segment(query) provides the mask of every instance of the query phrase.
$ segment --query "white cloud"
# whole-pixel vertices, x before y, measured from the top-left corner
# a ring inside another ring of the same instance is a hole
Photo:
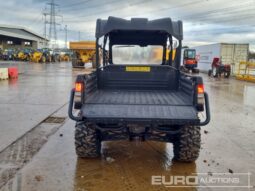
[[[94,39],[96,18],[106,18],[110,15],[126,18],[135,17],[146,17],[153,19],[163,17],[170,17],[176,19],[180,19],[184,21],[184,44],[193,45],[197,45],[209,43],[222,42],[250,43],[253,49],[255,45],[255,26],[253,21],[255,4],[254,0],[225,0],[224,2],[221,0],[184,0],[180,1],[168,0],[84,0],[76,0],[72,1],[68,0],[55,0],[56,3],[59,3],[60,12],[63,16],[65,22],[60,22],[63,28],[66,23],[68,26],[68,40],[78,40],[78,31],[80,31],[81,40]],[[22,25],[29,28],[43,35],[43,22],[41,14],[45,6],[48,1],[34,0],[27,0],[20,3],[20,0],[10,0],[1,3],[1,12],[0,23],[18,25]],[[64,41],[65,36],[63,31],[58,31],[58,39]]]

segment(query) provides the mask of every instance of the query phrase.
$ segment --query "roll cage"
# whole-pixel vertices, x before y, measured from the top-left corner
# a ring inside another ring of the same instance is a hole
[[[99,65],[100,60],[99,56],[101,47],[103,50],[102,52],[103,56],[103,67],[110,64],[113,64],[112,53],[112,47],[115,45],[138,45],[142,47],[150,45],[159,45],[163,47],[162,65],[170,65],[179,71],[181,59],[181,52],[183,36],[182,23],[181,21],[173,21],[169,18],[166,18],[154,20],[150,20],[143,18],[133,18],[129,20],[114,17],[110,17],[106,20],[98,19],[96,27],[96,60],[97,68],[101,67]],[[174,60],[170,59],[166,59],[167,50],[168,46],[170,50],[168,54],[169,58],[172,58],[173,52],[173,37],[178,40],[179,45],[176,50],[176,55]],[[103,36],[103,45],[101,46],[99,44],[99,39]],[[105,49],[108,44],[108,50]]]

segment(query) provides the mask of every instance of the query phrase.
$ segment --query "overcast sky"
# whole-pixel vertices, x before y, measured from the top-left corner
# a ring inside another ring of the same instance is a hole
[[[183,20],[184,24],[184,44],[191,46],[219,42],[244,43],[250,43],[250,48],[255,51],[255,0],[175,0],[55,0],[55,3],[59,5],[56,10],[57,14],[62,15],[62,17],[56,17],[59,24],[57,27],[57,33],[59,41],[64,42],[64,26],[67,25],[68,31],[68,41],[79,40],[79,30],[81,40],[94,40],[95,22],[97,18],[106,18],[109,16],[115,16],[124,18],[139,17],[147,17],[150,19],[154,19],[162,17],[170,17],[175,20]],[[42,13],[50,11],[50,7],[46,4],[52,0],[4,0],[0,0],[1,4],[1,11],[0,24],[19,25],[30,29],[42,35],[44,32],[44,27]],[[49,33],[49,26],[47,26],[47,36]],[[49,22],[49,17],[46,18]]]

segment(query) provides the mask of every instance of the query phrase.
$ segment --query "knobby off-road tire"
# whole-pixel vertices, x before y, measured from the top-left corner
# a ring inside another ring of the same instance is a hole
[[[193,70],[192,68],[192,73],[199,74],[200,70],[196,68],[194,68]]]
[[[92,68],[96,69],[95,68],[97,67],[96,62],[96,55],[95,53],[92,57]]]
[[[214,78],[217,78],[219,75],[219,69],[216,67],[212,67],[212,74]]]
[[[46,63],[46,57],[44,56],[42,56],[41,61],[42,63]]]
[[[212,70],[210,70],[212,69],[208,70],[208,75],[210,78],[212,74]]]
[[[87,124],[83,122],[78,122],[76,123],[75,132],[75,144],[76,152],[79,157],[86,158],[94,158],[99,156],[100,155],[101,147],[101,141],[99,135],[99,134],[95,128],[91,124]]]
[[[182,127],[179,134],[177,135],[175,140],[173,144],[174,150],[174,159],[178,161],[185,162],[192,162],[196,160],[198,158],[200,150],[201,140],[200,127],[192,126],[185,126],[183,127]]]
[[[230,74],[230,71],[226,71],[228,72],[224,72],[224,76],[225,78],[229,78]]]

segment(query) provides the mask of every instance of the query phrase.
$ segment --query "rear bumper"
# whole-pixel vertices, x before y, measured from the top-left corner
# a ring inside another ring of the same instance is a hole
[[[204,95],[205,99],[205,109],[206,117],[204,121],[199,123],[200,126],[204,126],[208,124],[209,124],[209,123],[211,119],[210,110],[209,97],[207,93],[205,91]]]
[[[78,116],[73,115],[74,89],[71,92],[68,113],[69,117],[73,120],[78,121],[88,121],[98,123],[120,123],[153,124],[157,124],[180,125],[195,125],[202,126],[207,125],[210,121],[210,113],[209,102],[207,93],[205,93],[205,105],[206,117],[205,121],[201,122],[197,116],[197,112],[194,106],[176,106],[154,105],[121,105],[99,104],[88,104],[84,105],[80,111],[80,115]]]
[[[198,119],[152,119],[134,118],[116,118],[110,117],[112,118],[101,117],[91,118],[93,117],[87,118],[83,117],[83,120],[86,121],[94,123],[111,124],[133,124],[150,126],[157,125],[195,125],[199,126],[200,120]]]
[[[71,91],[69,102],[68,112],[69,118],[75,121],[82,121],[82,117],[81,116],[77,116],[73,115],[73,111],[74,99],[75,91],[73,88]]]

